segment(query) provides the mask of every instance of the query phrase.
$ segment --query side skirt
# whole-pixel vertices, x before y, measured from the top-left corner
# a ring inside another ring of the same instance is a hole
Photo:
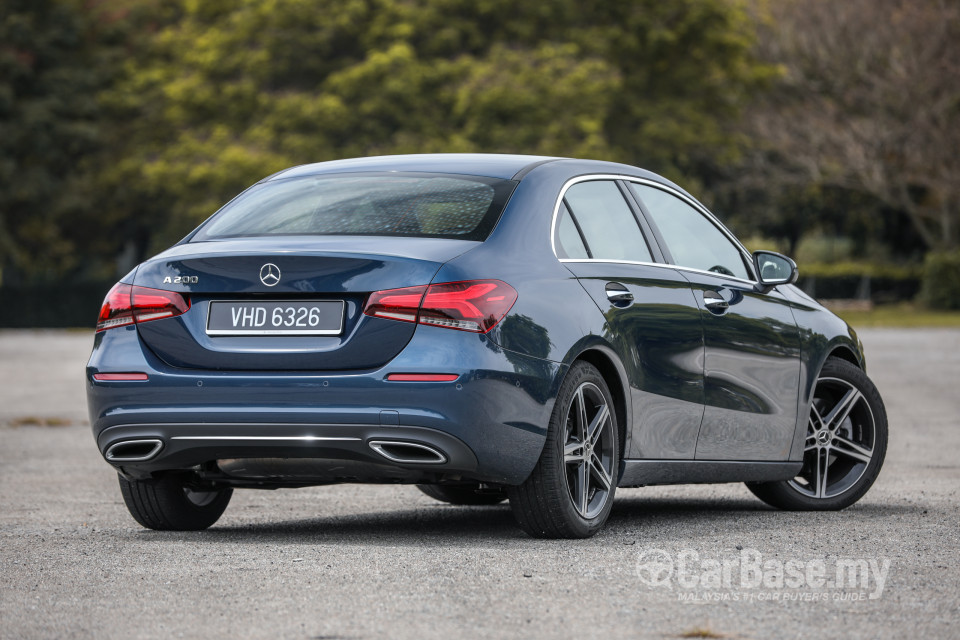
[[[744,482],[766,482],[792,479],[798,474],[802,466],[802,462],[713,461],[689,460],[628,460],[621,462],[620,477],[618,483],[618,487],[635,487],[651,485]]]

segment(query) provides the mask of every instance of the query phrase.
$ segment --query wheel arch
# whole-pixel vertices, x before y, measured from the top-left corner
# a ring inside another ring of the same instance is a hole
[[[801,386],[798,401],[798,419],[794,439],[788,459],[793,461],[802,460],[803,440],[806,434],[807,424],[807,418],[816,388],[816,382],[823,367],[830,357],[834,357],[850,363],[866,372],[863,350],[855,334],[848,326],[848,334],[836,336],[822,347],[811,349],[809,355],[804,360],[804,367],[800,382]]]
[[[629,442],[631,431],[628,427],[632,422],[632,404],[629,399],[629,392],[630,388],[626,371],[618,356],[610,347],[602,343],[592,343],[584,346],[567,360],[571,366],[578,361],[585,361],[598,369],[613,397],[615,414],[617,419],[620,448],[619,455],[622,462],[626,451],[629,451]],[[570,371],[568,367],[564,375]]]
[[[854,351],[849,345],[844,344],[840,344],[833,347],[831,351],[828,352],[823,362],[832,357],[847,361],[861,369],[864,369],[862,359],[857,357],[856,353]],[[823,364],[822,362],[820,368],[822,369]]]

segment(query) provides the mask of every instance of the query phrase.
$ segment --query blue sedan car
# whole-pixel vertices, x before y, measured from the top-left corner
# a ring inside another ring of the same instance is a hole
[[[244,191],[179,243],[137,267],[111,290],[103,305],[86,377],[91,424],[100,452],[118,472],[121,492],[132,516],[146,528],[196,531],[218,520],[236,488],[298,487],[350,482],[415,484],[433,498],[455,504],[493,504],[508,499],[520,528],[537,537],[589,537],[608,517],[617,488],[676,483],[744,482],[762,500],[781,509],[842,509],[862,497],[879,473],[887,444],[887,422],[881,398],[866,374],[862,348],[852,329],[794,286],[797,266],[787,257],[762,250],[751,255],[711,213],[677,185],[640,168],[600,161],[509,155],[414,155],[343,160],[295,167],[266,178]]]

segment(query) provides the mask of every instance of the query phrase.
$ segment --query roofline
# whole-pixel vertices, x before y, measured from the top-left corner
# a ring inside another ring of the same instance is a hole
[[[275,180],[293,172],[303,175],[317,175],[327,173],[335,173],[377,171],[376,165],[396,161],[397,163],[422,164],[422,168],[416,167],[406,167],[398,169],[414,172],[472,174],[518,180],[538,166],[564,158],[535,155],[480,153],[451,153],[447,154],[402,154],[345,158],[314,163],[307,163],[287,168],[264,178],[259,182]],[[470,168],[471,162],[476,163],[488,163],[483,174]],[[443,172],[428,165],[440,163],[448,165]],[[497,171],[491,171],[490,167],[501,163],[506,166]]]

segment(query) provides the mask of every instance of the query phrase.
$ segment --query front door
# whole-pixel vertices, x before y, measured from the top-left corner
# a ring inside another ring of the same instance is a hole
[[[789,303],[775,290],[765,294],[757,292],[746,255],[709,217],[679,196],[647,184],[629,183],[654,225],[663,247],[678,270],[690,283],[700,311],[704,338],[704,414],[696,448],[696,459],[705,460],[777,461],[788,459],[797,423],[800,365],[800,344],[799,333]]]

